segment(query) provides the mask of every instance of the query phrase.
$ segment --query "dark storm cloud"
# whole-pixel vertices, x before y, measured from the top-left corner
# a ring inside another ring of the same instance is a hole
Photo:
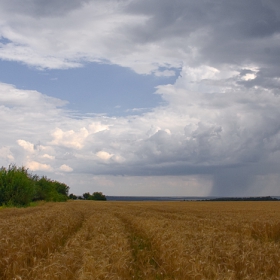
[[[251,0],[244,1],[240,0],[234,1],[227,0],[209,1],[194,1],[196,0],[184,1],[176,0],[171,2],[167,0],[156,0],[148,1],[132,1],[126,8],[129,13],[142,14],[151,17],[147,24],[150,28],[145,31],[154,34],[156,39],[158,38],[155,31],[160,31],[160,36],[181,36],[193,32],[202,27],[209,27],[214,29],[217,34],[222,33],[226,37],[234,39],[245,39],[259,37],[266,37],[279,32],[280,23],[279,19],[280,13],[279,3],[277,0],[273,1]],[[171,33],[166,33],[163,31],[168,31]]]
[[[154,34],[150,38],[158,39],[161,36],[181,36],[193,32],[202,27],[212,27],[218,33],[228,30],[226,37],[231,38],[235,38],[262,37],[270,35],[279,31],[279,12],[267,2],[263,2],[259,0],[243,1],[182,1],[169,1],[153,0],[151,1],[132,1],[127,7],[127,12],[135,14],[142,14],[150,17],[147,26],[143,26],[143,30],[148,26],[146,33]],[[158,36],[157,32],[160,32]]]
[[[183,39],[194,35],[201,29],[205,29],[206,33],[201,37],[201,41],[196,41],[196,46],[200,49],[199,56],[202,56],[198,62],[221,63],[230,63],[237,64],[247,62],[277,63],[270,58],[273,57],[279,61],[277,54],[279,50],[279,43],[271,41],[269,37],[280,33],[280,6],[278,1],[265,1],[257,0],[241,1],[243,0],[232,1],[228,0],[224,1],[168,1],[154,0],[152,1],[132,1],[127,8],[128,12],[138,14],[143,14],[150,17],[144,26],[132,30],[135,40],[141,42],[156,42],[162,40],[167,37],[171,40],[176,37]],[[181,50],[187,50],[188,45],[184,45]],[[270,41],[261,41],[257,41],[262,39]]]
[[[190,1],[186,2],[182,1],[159,1],[156,0],[152,1],[134,1],[129,4],[126,9],[127,12],[138,15],[144,15],[149,18],[145,25],[130,31],[134,32],[134,39],[139,42],[154,42],[169,37],[188,36],[188,35],[206,24],[210,24],[211,20],[208,18],[206,10],[196,1]],[[212,6],[209,2],[208,8],[212,10]]]

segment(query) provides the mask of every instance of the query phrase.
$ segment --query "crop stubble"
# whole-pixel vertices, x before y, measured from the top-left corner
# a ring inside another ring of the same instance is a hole
[[[108,202],[86,201],[71,201],[64,203],[47,203],[33,208],[19,209],[0,209],[0,279],[76,279],[80,280],[93,279],[256,279],[280,279],[280,202]]]

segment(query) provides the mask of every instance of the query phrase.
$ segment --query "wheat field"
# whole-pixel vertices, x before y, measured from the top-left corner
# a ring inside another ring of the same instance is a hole
[[[46,203],[36,207],[21,209],[0,209],[0,279],[51,279],[76,279],[80,280],[97,279],[232,279],[280,279],[280,202],[274,202],[109,202],[87,201],[70,201],[63,203]]]

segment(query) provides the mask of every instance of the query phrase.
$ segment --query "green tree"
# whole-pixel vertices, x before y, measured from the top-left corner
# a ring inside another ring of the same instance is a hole
[[[59,201],[66,201],[68,198],[68,194],[69,188],[66,184],[51,180],[44,176],[43,177],[37,180],[35,186],[35,195],[33,200],[37,200],[54,201],[58,202]]]
[[[92,195],[92,199],[95,200],[101,200],[106,201],[107,199],[105,195],[101,192],[94,192]]]
[[[50,201],[66,201],[68,198],[69,187],[66,184],[51,180],[44,176],[40,178],[38,175],[33,175],[28,173],[28,169],[24,167],[18,167],[15,165],[9,165],[9,168],[1,167],[0,170],[0,205],[25,206],[29,205],[31,201],[43,200]]]
[[[69,195],[69,199],[71,199],[76,200],[77,198],[77,196],[72,193]]]
[[[67,196],[68,196],[69,190],[69,186],[68,186],[65,184],[57,181],[53,181],[53,183],[57,192],[60,194]]]
[[[105,194],[104,196],[102,192],[94,192],[92,195],[88,192],[83,194],[83,198],[86,200],[107,200]]]
[[[16,206],[27,206],[31,202],[34,195],[34,182],[28,173],[27,169],[23,167],[17,167],[14,165],[9,165],[9,168],[7,169],[3,167],[0,170],[0,205],[6,204]]]
[[[88,191],[87,193],[85,193],[83,194],[83,198],[86,200],[90,200],[91,195],[90,194]]]

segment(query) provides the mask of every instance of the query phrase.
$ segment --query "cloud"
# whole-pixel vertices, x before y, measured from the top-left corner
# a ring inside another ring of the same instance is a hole
[[[81,195],[85,192],[92,192],[99,190],[106,194],[121,196],[137,195],[140,196],[146,195],[155,196],[191,196],[195,194],[199,196],[207,196],[211,190],[211,182],[207,176],[197,176],[193,175],[189,176],[165,176],[163,179],[162,176],[119,176],[103,175],[93,176],[89,174],[83,174],[83,176],[73,173],[56,178],[59,180],[63,180],[67,184],[75,186],[75,188],[71,188],[70,192],[74,192],[79,195]]]
[[[33,153],[34,151],[34,145],[31,143],[27,141],[23,140],[18,140],[17,142],[19,146],[23,147],[23,149],[30,153]]]
[[[110,159],[113,155],[108,153],[104,151],[100,151],[96,154],[97,156],[97,157],[101,159],[106,161]]]
[[[4,0],[0,14],[1,18],[0,33],[2,37],[8,39],[8,43],[1,45],[0,55],[1,59],[20,61],[27,64],[41,68],[61,69],[81,66],[85,62],[96,61],[116,64],[130,68],[139,73],[145,74],[152,73],[169,76],[175,74],[171,67],[180,68],[183,63],[195,67],[204,64],[214,66],[225,64],[230,64],[234,65],[256,63],[263,68],[272,66],[279,70],[279,32],[280,26],[278,5],[277,0],[263,1],[222,1],[205,3],[204,1],[173,2],[156,0],[148,1],[72,1],[66,4],[62,1],[57,2],[49,1],[47,5],[41,1],[29,1],[26,7],[18,9],[17,1],[12,2]]]
[[[54,160],[55,158],[55,156],[47,155],[49,154],[45,154],[41,156],[44,158],[48,158],[46,159]]]
[[[67,102],[56,98],[47,96],[40,93],[36,91],[30,90],[25,90],[25,91],[17,89],[15,86],[3,83],[0,83],[0,99],[1,105],[5,106],[10,109],[16,109],[19,107],[28,111],[32,108],[32,112],[36,112],[37,113],[43,110],[51,110],[52,108],[61,107],[67,104]]]
[[[63,171],[64,172],[71,172],[74,170],[72,168],[65,164],[64,164],[60,166],[59,170]]]
[[[70,148],[80,149],[83,147],[83,143],[89,134],[87,129],[84,127],[79,130],[79,132],[76,132],[72,130],[66,131],[65,132],[61,129],[60,128],[56,128],[54,132],[52,133],[53,139],[51,143],[53,145],[57,145],[64,146]]]
[[[31,47],[12,43],[4,44],[0,44],[0,51],[1,49],[0,55],[1,59],[11,61],[19,61],[25,64],[36,67],[39,69],[45,69],[43,68],[52,69],[65,69],[81,67],[83,63],[71,62],[67,61],[67,59],[62,57],[57,57],[53,55],[50,55],[38,52],[34,54],[34,50]]]
[[[56,176],[60,176],[55,170],[77,174],[88,174],[94,176],[139,176],[144,177],[179,176],[208,176],[207,180],[212,181],[213,187],[212,193],[236,194],[250,188],[262,169],[262,175],[269,177],[278,172],[278,168],[270,169],[266,166],[278,166],[278,158],[273,155],[279,151],[280,127],[278,122],[280,101],[280,96],[274,94],[273,90],[262,87],[247,88],[242,82],[243,70],[223,68],[218,69],[208,66],[184,67],[179,78],[174,85],[163,85],[158,87],[156,93],[161,95],[166,104],[139,115],[116,117],[95,116],[78,119],[54,104],[53,100],[39,93],[16,89],[8,85],[2,84],[3,89],[11,89],[9,99],[2,106],[1,112],[5,118],[1,119],[1,125],[6,128],[6,142],[10,144],[10,157],[17,162],[23,162],[32,170],[51,172]],[[35,108],[45,107],[45,112],[31,112],[26,109],[25,101],[27,96]],[[18,122],[23,123],[23,128],[12,125]],[[17,106],[13,107],[11,100],[16,100]],[[11,122],[9,126],[5,123],[5,119]],[[19,140],[13,140],[15,136]]]
[[[89,126],[89,131],[93,133],[96,133],[110,129],[109,128],[109,126],[107,125],[102,124],[99,122],[92,122]]]
[[[82,5],[88,1],[74,0],[72,0],[68,1],[67,5],[65,5],[64,1],[55,1],[51,0],[46,2],[44,1],[33,1],[35,0],[28,1],[24,7],[21,7],[21,1],[17,0],[13,1],[3,0],[2,3],[3,8],[16,14],[21,14],[30,16],[45,17],[56,15],[57,16],[61,16],[70,12],[71,10],[79,8]]]
[[[139,1],[81,1],[73,0],[66,4],[62,1],[44,3],[40,1],[31,1],[23,8],[19,10],[17,1],[4,1],[0,13],[0,37],[5,38],[0,45],[0,59],[20,62],[39,68],[64,69],[78,67],[90,62],[114,64],[132,69],[137,73],[169,77],[180,71],[180,75],[174,84],[161,85],[156,88],[155,94],[160,95],[163,102],[156,108],[132,116],[114,117],[98,116],[76,117],[64,109],[65,101],[49,97],[36,91],[22,90],[4,83],[0,83],[0,125],[5,133],[1,139],[2,162],[13,161],[26,163],[35,170],[44,170],[58,176],[69,167],[72,171],[66,179],[75,181],[80,174],[101,178],[105,176],[120,176],[119,182],[132,180],[137,186],[136,178],[144,178],[152,184],[154,178],[173,176],[177,178],[195,178],[191,185],[194,189],[199,188],[207,181],[208,191],[212,185],[212,194],[237,194],[253,192],[255,184],[259,193],[265,193],[256,179],[267,180],[275,187],[279,171],[280,127],[279,123],[280,89],[279,42],[280,34],[279,5],[276,0],[264,1],[258,0],[240,1],[172,1],[163,0]],[[106,180],[100,179],[100,185],[109,184]],[[160,183],[155,183],[157,190]]]
[[[34,161],[30,161],[26,163],[26,167],[32,171],[51,171],[53,170],[51,166],[47,164],[45,164],[38,162]]]
[[[10,147],[7,147],[3,146],[5,147],[0,148],[0,157],[5,160],[5,161],[10,163],[14,161],[15,160],[13,155],[11,151],[10,152]]]

